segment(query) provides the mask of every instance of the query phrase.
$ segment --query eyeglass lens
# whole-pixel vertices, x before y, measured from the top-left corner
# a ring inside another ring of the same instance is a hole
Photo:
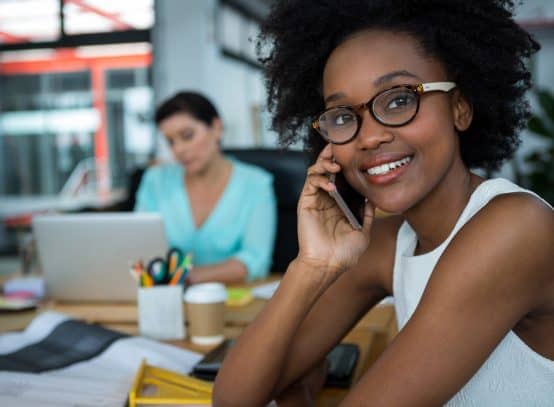
[[[413,119],[418,109],[418,96],[415,92],[408,88],[393,88],[377,95],[368,106],[372,115],[376,120],[385,125],[396,126],[402,125]],[[319,118],[319,129],[323,136],[333,142],[341,143],[353,138],[358,130],[359,124],[359,115],[363,112],[357,112],[351,107],[339,107],[329,109],[322,114]]]

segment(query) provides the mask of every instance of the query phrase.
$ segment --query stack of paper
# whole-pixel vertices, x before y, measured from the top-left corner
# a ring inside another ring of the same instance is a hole
[[[203,355],[140,337],[124,337],[117,339],[101,352],[89,359],[77,362],[65,367],[40,373],[23,373],[25,366],[6,367],[11,355],[27,347],[43,343],[47,344],[46,349],[60,348],[64,355],[78,352],[80,347],[89,346],[94,339],[88,336],[85,343],[81,341],[68,342],[74,338],[67,338],[68,343],[74,343],[73,348],[64,349],[65,343],[52,343],[54,337],[53,332],[62,323],[70,319],[66,315],[50,312],[39,315],[23,332],[0,335],[0,363],[5,371],[0,371],[0,406],[46,406],[67,407],[72,406],[89,407],[112,407],[124,405],[135,374],[143,359],[150,364],[185,374],[189,373]]]

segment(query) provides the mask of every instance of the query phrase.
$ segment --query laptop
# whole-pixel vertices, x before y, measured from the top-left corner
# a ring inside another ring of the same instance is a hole
[[[137,284],[129,272],[131,265],[141,259],[146,262],[155,257],[164,256],[167,251],[167,245],[163,222],[161,215],[150,213],[94,213],[58,215],[40,215],[33,218],[32,225],[46,286],[46,294],[48,298],[63,301],[92,301],[127,302],[136,300]]]

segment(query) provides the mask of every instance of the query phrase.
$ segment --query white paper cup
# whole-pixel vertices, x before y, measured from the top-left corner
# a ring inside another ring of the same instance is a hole
[[[224,338],[224,323],[225,303],[227,296],[227,292],[224,285],[220,283],[205,283],[191,286],[185,291],[184,298],[186,313],[188,324],[188,331],[191,342],[200,345],[213,345],[222,342]]]
[[[182,285],[159,285],[151,287],[139,287],[138,292],[138,311],[139,331],[141,335],[161,340],[182,339],[185,337],[185,331],[182,301],[183,289]]]

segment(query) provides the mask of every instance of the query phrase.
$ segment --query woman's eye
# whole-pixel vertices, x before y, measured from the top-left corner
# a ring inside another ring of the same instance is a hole
[[[352,114],[348,113],[343,113],[335,116],[333,123],[336,126],[343,126],[351,123],[354,121],[354,117]]]
[[[189,141],[193,139],[194,135],[194,133],[192,132],[185,132],[180,135],[180,139],[183,141]]]
[[[406,108],[406,107],[411,105],[414,100],[413,96],[409,95],[405,94],[407,95],[400,95],[393,98],[389,101],[388,102],[386,106],[386,109],[391,110],[396,110]]]

